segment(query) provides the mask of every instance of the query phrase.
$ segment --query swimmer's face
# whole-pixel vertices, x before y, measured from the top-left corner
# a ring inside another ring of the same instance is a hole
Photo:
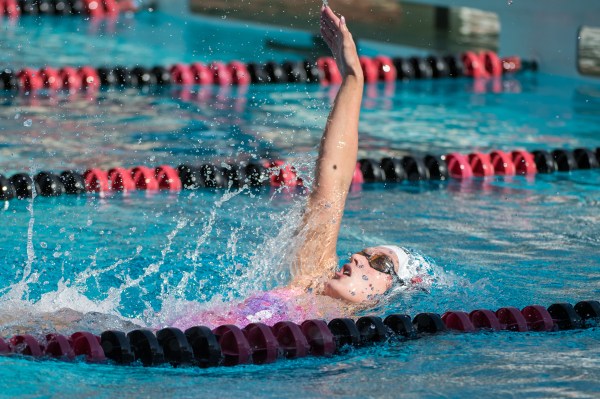
[[[341,270],[336,272],[332,278],[326,283],[324,294],[337,299],[342,299],[350,302],[357,303],[374,300],[380,295],[384,294],[392,285],[393,279],[391,275],[376,270],[369,266],[368,258],[361,253],[356,253],[351,256],[350,261],[343,266]],[[365,249],[363,252],[370,256],[377,254],[382,254],[388,256],[394,264],[394,270],[398,272],[398,265],[399,261],[395,253],[391,249],[382,247],[371,247]]]

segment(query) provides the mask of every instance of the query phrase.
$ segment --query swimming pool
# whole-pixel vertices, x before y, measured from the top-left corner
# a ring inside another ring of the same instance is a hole
[[[215,302],[260,288],[242,277],[250,264],[274,286],[287,280],[286,272],[277,268],[277,260],[285,252],[300,198],[264,189],[234,193],[217,190],[189,191],[178,194],[134,192],[127,195],[47,198],[8,202],[2,215],[0,263],[3,277],[0,315],[2,336],[19,329],[51,330],[42,313],[64,308],[120,315],[117,319],[89,318],[89,331],[129,327],[121,318],[152,326],[191,305],[186,301]],[[432,293],[407,296],[379,313],[461,310],[597,299],[600,293],[599,221],[600,171],[591,171],[461,182],[363,186],[350,194],[339,243],[341,260],[356,249],[383,242],[400,243],[428,255],[440,266]],[[509,396],[594,396],[598,389],[598,328],[570,332],[445,334],[412,341],[359,349],[331,358],[310,358],[267,365],[209,369],[120,367],[0,357],[3,392],[8,396],[161,396],[366,397],[468,396],[493,393]],[[4,173],[75,168],[194,163],[245,158],[293,158],[305,166],[311,162],[334,90],[316,85],[272,85],[225,89],[207,86],[183,93],[179,88],[147,92],[132,90],[100,92],[92,102],[85,96],[42,96],[33,102],[27,96],[7,95],[1,108],[0,170]],[[600,122],[598,86],[540,74],[502,79],[502,93],[482,92],[468,79],[371,85],[366,91],[361,122],[361,156],[402,155],[409,151],[439,153],[474,150],[597,147]],[[90,28],[89,22],[22,18],[13,28],[15,41],[30,44],[2,59],[12,67],[43,65],[50,60],[59,64],[151,64],[200,59],[283,60],[301,56],[260,47],[266,35],[308,41],[309,35],[251,27],[204,19],[182,21],[156,13],[142,14],[117,26],[114,33]],[[256,38],[250,44],[198,47],[198,36],[215,29],[204,41],[227,36]],[[57,43],[70,42],[70,58],[55,58],[43,43]],[[173,38],[173,46],[163,47],[154,31]],[[258,253],[270,261],[255,264]]]

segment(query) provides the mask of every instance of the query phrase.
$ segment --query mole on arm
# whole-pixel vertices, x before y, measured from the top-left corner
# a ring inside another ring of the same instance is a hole
[[[337,169],[337,165],[334,164],[333,167],[334,171],[335,170]]]

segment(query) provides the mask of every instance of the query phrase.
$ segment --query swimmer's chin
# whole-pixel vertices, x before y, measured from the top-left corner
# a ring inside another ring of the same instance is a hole
[[[326,296],[330,297],[334,299],[343,299],[338,295],[337,291],[334,290],[331,285],[331,281],[327,281],[325,284],[322,294]]]
[[[329,297],[340,301],[344,303],[351,304],[356,304],[363,303],[363,301],[350,295],[349,297],[344,296],[340,294],[339,290],[335,286],[338,279],[332,278],[325,283],[324,288],[322,294]]]

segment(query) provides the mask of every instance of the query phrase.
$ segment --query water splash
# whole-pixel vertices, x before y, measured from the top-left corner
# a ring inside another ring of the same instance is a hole
[[[281,188],[273,194],[270,200],[276,198],[280,202],[284,197],[291,201],[286,208],[277,214],[271,214],[271,220],[274,225],[263,241],[259,244],[256,253],[249,259],[249,265],[234,283],[241,296],[247,296],[256,291],[271,289],[289,283],[294,252],[298,245],[301,238],[296,236],[307,200],[306,196],[285,188]],[[301,158],[295,159],[294,164],[297,175],[303,182],[304,188],[309,191],[312,186],[314,173],[315,157],[305,153]]]
[[[245,186],[240,189],[235,191],[229,191],[224,194],[220,199],[215,202],[212,208],[208,219],[202,231],[201,235],[196,242],[195,250],[191,253],[190,257],[196,267],[200,255],[201,247],[205,244],[211,233],[213,229],[217,215],[217,211],[226,203],[235,197],[239,195],[247,190],[247,186]]]
[[[141,275],[136,278],[131,278],[130,276],[126,276],[125,281],[122,285],[117,288],[110,288],[108,296],[111,302],[116,304],[120,303],[122,294],[126,290],[133,288],[141,288],[143,294],[147,294],[147,289],[140,284],[147,278],[158,273],[162,265],[164,264],[166,257],[171,251],[172,244],[174,239],[177,235],[188,223],[187,219],[179,219],[174,229],[166,236],[167,242],[161,250],[161,258],[156,262],[152,263],[146,267]],[[150,303],[146,300],[145,301],[147,309],[151,309]]]
[[[143,249],[143,246],[139,245],[136,247],[136,251],[134,255],[128,258],[120,259],[113,264],[103,269],[96,269],[97,263],[97,259],[98,253],[103,249],[97,248],[95,253],[92,257],[92,262],[88,268],[82,272],[77,275],[74,280],[74,286],[78,287],[83,288],[84,286],[90,278],[94,278],[98,289],[102,289],[99,285],[99,277],[103,275],[116,269],[121,266],[129,263],[139,256]]]
[[[37,195],[35,188],[35,185],[32,185],[32,196],[29,200],[27,206],[27,210],[29,217],[27,233],[26,250],[27,258],[22,270],[21,280],[6,288],[7,293],[3,297],[9,300],[16,301],[27,300],[29,297],[29,285],[34,283],[38,280],[39,274],[33,270],[33,265],[36,259],[36,256],[34,246],[34,228],[35,224],[34,201]],[[17,272],[18,277],[19,272]]]
[[[27,260],[17,281],[0,292],[0,329],[30,325],[45,325],[65,329],[67,320],[78,327],[95,319],[104,321],[100,324],[90,324],[91,328],[109,327],[119,323],[132,322],[126,316],[135,318],[136,325],[156,326],[158,322],[180,312],[188,312],[192,309],[217,309],[235,299],[260,289],[283,285],[289,281],[289,249],[294,247],[294,233],[298,224],[305,199],[283,189],[273,192],[266,202],[264,195],[256,195],[247,187],[238,190],[228,191],[211,201],[210,209],[203,207],[203,216],[195,221],[175,216],[159,247],[136,245],[131,253],[118,254],[113,262],[106,262],[112,251],[108,246],[92,247],[89,262],[83,271],[63,261],[59,269],[54,269],[48,274],[40,267],[39,254],[35,253],[34,238],[37,228],[32,202],[28,206],[29,218],[27,245]],[[215,254],[217,267],[213,271],[201,265],[206,248],[214,249],[213,240],[219,240],[223,250]],[[311,165],[315,161],[311,159],[298,162],[300,174],[304,181],[310,183]],[[105,228],[93,218],[85,218],[79,228],[87,229],[98,228],[103,235]],[[191,260],[175,268],[170,260],[176,244],[179,255]],[[82,245],[65,233],[64,238],[76,248]],[[155,251],[159,255],[148,265],[144,264],[145,256],[151,259]],[[132,308],[130,301],[132,294],[141,306]],[[248,195],[240,202],[231,200],[241,195]],[[99,214],[106,211],[103,206],[94,209]],[[195,224],[202,225],[200,231],[194,234]],[[193,193],[186,198],[197,199],[197,194]],[[49,249],[54,245],[44,237]],[[185,197],[179,197],[178,201],[185,201]],[[163,267],[168,260],[170,267]],[[202,289],[209,284],[208,290]]]
[[[272,220],[277,223],[277,227],[273,228],[271,234],[267,234],[264,241],[259,245],[259,249],[250,259],[249,265],[238,279],[233,282],[241,296],[246,296],[255,291],[272,289],[277,286],[285,285],[289,280],[293,249],[297,246],[295,234],[300,222],[306,199],[302,198],[293,203],[290,208],[283,211],[277,215],[273,215]]]

